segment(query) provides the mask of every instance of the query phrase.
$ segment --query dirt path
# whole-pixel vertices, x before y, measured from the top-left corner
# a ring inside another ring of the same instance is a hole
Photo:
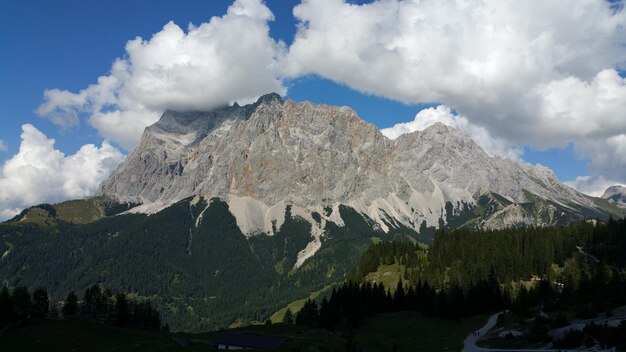
[[[476,332],[469,334],[464,341],[464,347],[462,351],[463,352],[490,351],[488,349],[482,348],[476,345],[476,343],[481,337],[485,336],[487,332],[493,328],[496,325],[498,317],[502,312],[499,312],[489,317],[486,324]]]

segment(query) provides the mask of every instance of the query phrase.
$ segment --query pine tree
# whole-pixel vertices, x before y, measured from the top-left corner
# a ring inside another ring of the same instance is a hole
[[[47,291],[43,288],[38,288],[33,292],[32,313],[33,318],[44,318],[48,316],[49,310],[49,300]]]
[[[402,310],[405,308],[406,302],[406,296],[404,288],[402,282],[402,280],[399,280],[397,284],[396,290],[394,298],[394,305],[396,310]]]
[[[300,310],[296,315],[295,323],[299,325],[314,326],[318,319],[318,314],[317,305],[315,301],[308,299]]]
[[[72,290],[67,296],[65,300],[62,308],[62,312],[64,317],[71,317],[76,315],[78,310],[78,303],[76,294]]]
[[[13,320],[13,308],[11,296],[7,287],[4,285],[0,291],[0,328],[4,327]]]
[[[32,304],[31,297],[26,286],[19,286],[14,289],[12,296],[14,315],[18,321],[23,321],[29,318]]]
[[[290,325],[293,325],[294,323],[294,318],[293,313],[290,308],[287,308],[287,309],[283,317],[283,323]]]
[[[115,295],[116,300],[115,305],[115,313],[116,311],[115,320],[115,324],[120,326],[125,325],[130,321],[130,315],[127,298],[125,294],[122,293]]]
[[[332,308],[328,300],[324,297],[320,305],[318,321],[319,326],[324,329],[328,330],[332,330],[336,323],[336,310]]]

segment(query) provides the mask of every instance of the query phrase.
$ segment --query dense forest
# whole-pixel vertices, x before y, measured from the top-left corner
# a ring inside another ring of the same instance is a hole
[[[626,221],[609,219],[607,222],[587,221],[560,227],[538,227],[482,231],[463,228],[452,230],[438,230],[432,245],[428,248],[408,242],[397,242],[374,244],[362,255],[358,268],[351,273],[350,279],[358,281],[377,269],[379,265],[398,263],[407,268],[404,278],[414,286],[421,282],[436,288],[457,285],[466,289],[473,283],[488,279],[490,275],[495,275],[498,281],[503,284],[519,280],[528,280],[533,277],[581,281],[580,271],[588,274],[590,269],[586,268],[591,258],[603,258],[601,264],[606,267],[623,267],[626,261],[622,253],[626,253]],[[569,282],[570,285],[577,286],[577,282]]]
[[[162,329],[160,313],[154,308],[149,300],[136,299],[125,293],[114,294],[111,290],[94,285],[86,290],[82,300],[71,290],[62,302],[50,302],[47,291],[43,288],[36,288],[31,295],[26,286],[19,286],[11,290],[5,285],[0,290],[0,329],[12,325],[17,325],[31,321],[49,318],[57,319],[62,318],[66,319],[75,318],[88,319],[111,325],[156,330]],[[170,329],[165,324],[164,329]]]
[[[319,301],[308,300],[292,320],[296,323],[333,330],[340,326],[356,326],[365,318],[381,313],[403,310],[419,311],[426,315],[455,320],[474,315],[509,310],[524,319],[538,315],[538,310],[549,312],[570,307],[580,318],[589,318],[626,303],[626,277],[623,270],[624,259],[618,253],[626,248],[626,221],[610,219],[606,222],[584,222],[556,228],[526,228],[491,231],[471,231],[464,229],[438,231],[433,246],[428,249],[421,245],[407,241],[380,242],[369,247],[362,256],[358,268],[351,273],[350,280]],[[625,324],[612,328],[590,324],[581,337],[600,341],[603,346],[614,346],[626,343],[620,332],[626,329]],[[368,282],[369,274],[391,264],[396,264],[403,268],[403,277],[395,287],[385,287],[382,283]],[[535,319],[540,333],[533,338],[550,339],[545,333],[549,326],[563,326],[563,317],[550,321]],[[554,342],[555,347],[576,347],[582,344],[580,333],[572,333]]]
[[[151,300],[174,331],[204,331],[221,328],[233,323],[244,324],[264,319],[289,303],[327,285],[343,281],[348,271],[357,265],[360,255],[369,245],[373,236],[391,239],[395,233],[386,234],[373,228],[369,221],[349,207],[339,207],[345,226],[328,223],[321,249],[297,270],[293,269],[298,254],[311,240],[311,224],[292,215],[288,207],[283,225],[271,236],[264,234],[247,237],[242,234],[226,203],[216,199],[195,201],[190,197],[150,216],[142,214],[127,214],[104,218],[85,224],[68,223],[55,218],[47,218],[39,224],[21,220],[0,225],[0,278],[9,286],[45,287],[53,301],[63,299],[66,293],[73,290],[81,295],[94,284],[120,292],[128,292]],[[49,208],[44,206],[34,210],[43,211]]]

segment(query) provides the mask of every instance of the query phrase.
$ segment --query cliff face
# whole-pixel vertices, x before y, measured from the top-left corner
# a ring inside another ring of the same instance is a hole
[[[207,112],[165,112],[159,122],[146,129],[140,145],[101,186],[99,193],[121,200],[144,203],[135,211],[154,212],[190,195],[221,198],[227,202],[242,231],[248,235],[259,232],[270,233],[283,222],[286,205],[291,205],[292,213],[316,225],[317,238],[323,234],[325,221],[342,222],[336,207],[346,205],[365,215],[386,232],[392,226],[405,226],[418,232],[421,226],[441,226],[462,215],[478,227],[501,227],[523,224],[545,225],[587,214],[604,214],[591,199],[558,182],[552,171],[540,165],[534,166],[488,156],[474,141],[440,122],[422,131],[404,135],[394,141],[388,139],[374,126],[362,121],[351,108],[284,101],[276,94],[268,94],[251,105],[226,107]],[[313,212],[321,214],[322,221],[313,220]]]

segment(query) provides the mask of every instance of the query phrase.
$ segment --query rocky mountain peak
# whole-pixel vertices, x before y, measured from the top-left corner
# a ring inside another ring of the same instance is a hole
[[[272,92],[274,93],[269,93],[259,97],[255,104],[256,105],[260,105],[264,103],[267,104],[281,104],[284,102],[279,94]]]
[[[615,185],[607,188],[602,196],[602,198],[612,201],[621,205],[626,206],[626,187],[619,185]]]
[[[283,221],[285,208],[289,205],[292,212],[323,230],[322,222],[313,219],[311,213],[332,214],[322,220],[343,223],[337,211],[327,212],[344,204],[365,215],[386,231],[392,222],[417,230],[423,225],[438,226],[450,216],[448,203],[455,208],[472,207],[477,204],[477,195],[489,192],[498,195],[505,205],[539,199],[550,200],[558,204],[576,204],[570,209],[595,209],[593,202],[583,195],[561,184],[549,170],[487,155],[474,141],[452,128],[441,123],[436,123],[420,132],[408,133],[391,142],[374,126],[364,121],[350,108],[283,100],[277,93],[261,96],[254,104],[242,106],[235,105],[204,112],[184,112],[166,111],[158,122],[146,129],[140,145],[101,186],[99,194],[144,204],[139,211],[154,211],[192,195],[221,198],[226,201],[244,233],[271,232]],[[519,206],[512,221],[536,224],[531,216],[519,216]],[[507,224],[507,216],[501,216],[494,224]],[[550,214],[543,223],[550,223],[554,220]]]

